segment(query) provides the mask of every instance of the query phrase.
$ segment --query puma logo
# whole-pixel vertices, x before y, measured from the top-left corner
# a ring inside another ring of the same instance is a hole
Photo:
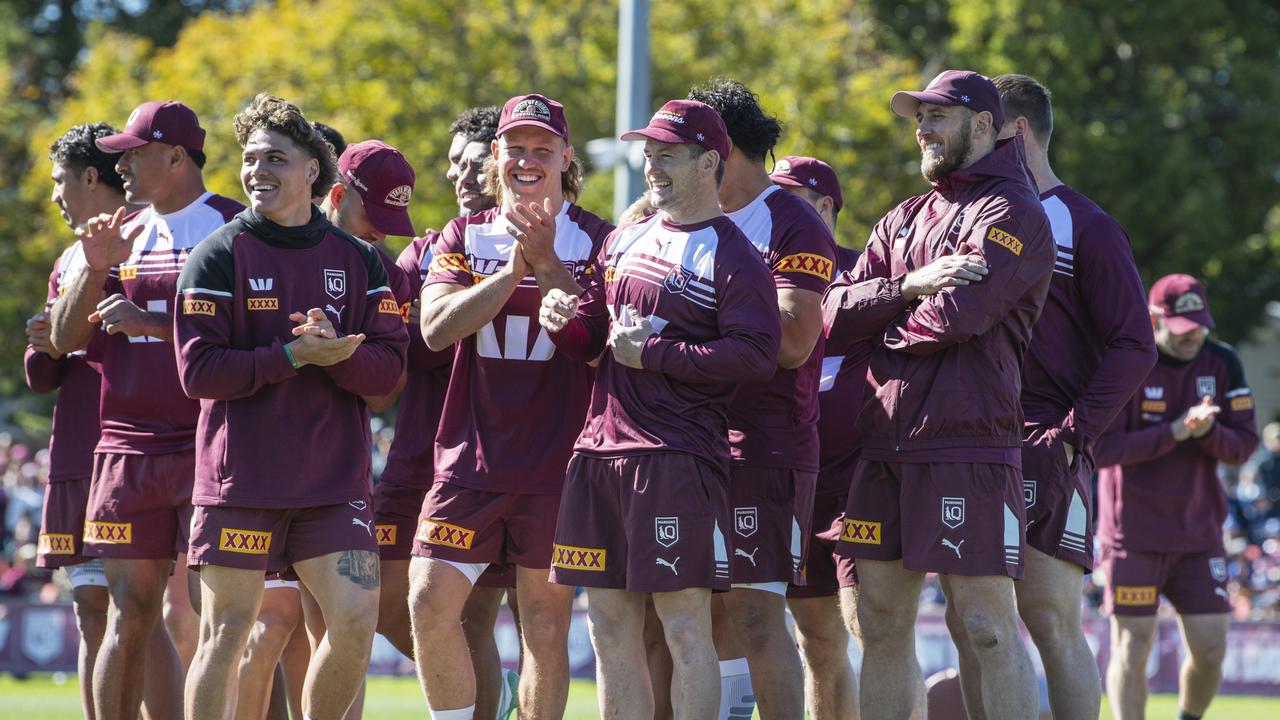
[[[332,304],[326,304],[325,310],[333,314],[336,318],[336,323],[341,323],[341,315],[344,310],[345,312],[345,305],[340,309],[335,308]]]
[[[949,539],[943,538],[942,541],[942,545],[954,551],[959,560],[961,557],[961,547],[966,540],[961,540],[958,544],[952,543]]]
[[[1230,599],[1226,590],[1220,587],[1216,587],[1214,590],[1215,594],[1225,599]]]
[[[749,554],[740,548],[735,548],[735,556],[740,556],[749,560],[754,568],[756,565],[754,554],[758,553],[759,547],[757,547]]]
[[[677,556],[674,561],[667,561],[662,558],[656,558],[656,564],[670,568],[675,575],[678,575],[676,565],[682,557]]]
[[[372,530],[369,523],[361,520],[357,518],[352,518],[352,525],[358,525],[364,527],[371,537],[373,536]]]

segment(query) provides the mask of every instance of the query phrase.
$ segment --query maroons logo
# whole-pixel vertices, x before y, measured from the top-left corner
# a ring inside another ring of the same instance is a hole
[[[683,293],[686,288],[692,275],[682,265],[676,265],[671,268],[664,281],[664,286],[670,293],[677,294]]]
[[[549,107],[543,102],[535,98],[530,98],[524,100],[517,104],[512,113],[512,119],[532,119],[544,122],[550,122],[551,118],[551,113]]]
[[[664,547],[669,548],[679,540],[679,517],[655,517],[655,538],[657,543]]]
[[[409,185],[402,185],[395,188],[389,192],[385,199],[385,204],[392,205],[398,207],[407,207],[410,201],[412,189]]]
[[[785,159],[776,162],[773,170],[773,174],[789,174],[792,169],[789,161]]]
[[[346,278],[344,270],[334,269],[324,269],[323,274],[326,294],[334,300],[339,300],[346,294]]]
[[[1198,294],[1194,292],[1187,292],[1178,297],[1174,306],[1174,313],[1179,315],[1191,312],[1200,311],[1205,309],[1205,305],[1202,297]]]
[[[961,497],[943,497],[941,500],[941,519],[942,523],[953,530],[958,528],[964,524],[965,520],[965,498]]]

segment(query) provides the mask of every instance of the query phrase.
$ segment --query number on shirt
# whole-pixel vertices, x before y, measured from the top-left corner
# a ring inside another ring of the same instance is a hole
[[[497,359],[537,361],[549,361],[554,354],[555,348],[546,331],[539,326],[537,338],[532,348],[527,354],[529,328],[533,320],[527,316],[508,315],[505,322],[505,336],[501,344],[492,321],[484,325],[477,333],[477,352],[481,357]]]
[[[145,309],[149,312],[168,314],[168,310],[167,301],[162,300],[148,300]],[[131,336],[127,339],[132,343],[164,342],[164,339],[151,336]]]

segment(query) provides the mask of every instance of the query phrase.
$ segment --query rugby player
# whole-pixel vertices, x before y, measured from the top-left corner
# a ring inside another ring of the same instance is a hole
[[[787,590],[788,606],[795,621],[797,641],[804,662],[806,707],[812,720],[857,719],[857,685],[848,656],[848,637],[843,620],[856,631],[856,608],[840,608],[839,589],[855,587],[856,576],[851,559],[833,553],[843,527],[842,520],[852,473],[861,441],[854,427],[863,396],[870,345],[866,341],[837,346],[828,342],[823,352],[819,389],[819,463],[804,585],[791,584]],[[835,224],[844,201],[837,174],[831,166],[817,158],[786,156],[776,163],[770,175],[772,181],[811,205],[834,237]],[[837,246],[837,271],[852,271],[859,252]]]
[[[456,345],[453,365],[436,439],[434,482],[423,503],[410,566],[410,608],[419,676],[434,719],[471,718],[475,712],[475,680],[461,623],[462,611],[476,580],[491,562],[516,566],[524,656],[519,689],[520,717],[534,720],[562,716],[569,691],[567,642],[573,589],[549,582],[553,526],[576,429],[571,419],[585,417],[592,373],[586,363],[558,351],[536,319],[542,295],[554,288],[578,293],[612,225],[574,205],[581,182],[562,105],[535,93],[511,98],[503,107],[485,179],[499,192],[499,207],[451,220],[439,238],[421,296],[421,328],[428,347],[437,351]]]
[[[864,445],[854,470],[838,553],[857,559],[859,583],[857,614],[864,644],[860,705],[863,718],[901,718],[910,715],[920,674],[913,644],[917,602],[926,572],[948,574],[948,602],[955,611],[980,666],[986,718],[1024,718],[1036,715],[1037,700],[1030,660],[1019,638],[1012,580],[1021,578],[1025,503],[1020,469],[1023,419],[1019,401],[1023,352],[1046,296],[1053,264],[1052,234],[1025,167],[1021,138],[996,141],[1004,120],[998,91],[988,78],[971,71],[945,71],[922,92],[898,92],[890,103],[895,114],[916,119],[922,173],[934,189],[904,202],[878,222],[853,273],[842,275],[823,300],[831,342],[870,339],[869,396],[858,421]]]
[[[199,405],[181,392],[172,345],[172,317],[177,278],[190,250],[243,206],[205,190],[202,176],[204,132],[195,113],[181,102],[150,102],[135,108],[123,132],[95,140],[102,151],[121,154],[114,167],[122,178],[126,201],[147,206],[128,216],[124,207],[88,220],[79,230],[84,264],[51,309],[52,342],[60,353],[84,349],[101,329],[101,436],[97,444],[84,532],[86,555],[103,557],[111,604],[106,633],[93,672],[94,707],[98,720],[136,715],[145,677],[152,686],[163,683],[175,715],[180,704],[182,673],[175,654],[168,663],[144,662],[144,648],[161,614],[166,585],[176,555],[186,550],[194,469],[194,438]]]
[[[183,390],[202,401],[189,561],[201,570],[201,637],[186,689],[186,718],[224,718],[235,695],[236,672],[263,595],[263,572],[292,569],[315,597],[327,626],[343,630],[325,634],[309,667],[303,699],[304,716],[317,720],[342,718],[363,682],[376,623],[379,575],[370,503],[370,432],[364,398],[390,394],[402,375],[409,338],[377,250],[331,224],[309,200],[336,181],[336,164],[331,147],[293,104],[262,93],[235,117],[236,137],[243,149],[240,181],[252,205],[196,248],[179,280],[182,307],[174,326]],[[333,438],[345,438],[341,447],[333,447]]]
[[[809,204],[773,183],[763,163],[781,135],[781,123],[763,112],[757,96],[739,82],[721,77],[692,89],[688,98],[709,104],[724,119],[732,144],[719,193],[723,209],[761,254],[773,273],[783,333],[775,376],[765,382],[741,388],[729,410],[729,439],[733,455],[729,492],[734,515],[733,589],[722,598],[728,618],[720,618],[718,636],[736,635],[745,651],[750,671],[750,685],[764,718],[799,718],[804,713],[803,672],[799,655],[785,621],[787,583],[802,584],[818,469],[817,394],[821,366],[822,294],[832,278],[836,255],[833,236]],[[740,701],[742,693],[723,698],[721,714]],[[729,664],[724,675],[737,674]]]
[[[1159,595],[1164,595],[1176,610],[1186,654],[1180,671],[1179,720],[1203,718],[1221,682],[1230,613],[1222,527],[1227,515],[1227,496],[1217,473],[1219,463],[1240,464],[1249,458],[1259,442],[1252,395],[1239,358],[1231,347],[1208,337],[1214,326],[1203,284],[1188,274],[1172,274],[1155,281],[1148,296],[1159,359],[1136,393],[1098,442],[1095,453],[1099,467],[1099,536],[1102,542],[1100,570],[1105,578],[1104,610],[1111,616],[1111,656],[1107,669],[1107,687],[1113,714],[1120,720],[1143,719],[1147,696],[1146,662],[1156,635]]]
[[[1054,124],[1049,89],[1025,75],[1005,75],[992,79],[999,90],[1006,120],[998,138],[1022,137],[1029,167],[1055,239],[1056,257],[1049,293],[1025,358],[1021,404],[1026,418],[1022,454],[1027,533],[1023,580],[1015,585],[1019,612],[1039,650],[1048,683],[1050,708],[1056,718],[1097,718],[1101,702],[1101,684],[1092,653],[1083,634],[1080,609],[1083,574],[1093,570],[1092,470],[1093,445],[1156,362],[1156,353],[1143,289],[1125,231],[1092,201],[1064,183],[1055,175],[1047,157]],[[972,716],[982,708],[980,670],[969,643],[959,643],[962,687]],[[964,629],[949,604],[948,620],[953,632],[963,635]]]
[[[602,717],[654,717],[653,694],[647,672],[644,639],[646,594],[650,593],[672,658],[671,703],[675,719],[713,718],[719,704],[719,676],[710,618],[711,591],[729,589],[729,454],[727,411],[739,384],[763,382],[774,375],[781,335],[772,280],[757,250],[720,208],[718,187],[730,149],[728,132],[715,110],[699,101],[673,100],[664,105],[644,128],[624,134],[621,140],[644,140],[649,196],[659,215],[619,229],[605,243],[587,299],[553,288],[544,299],[539,321],[562,350],[586,361],[603,354],[592,393],[591,409],[569,465],[557,527],[552,576],[557,582],[587,587]]]

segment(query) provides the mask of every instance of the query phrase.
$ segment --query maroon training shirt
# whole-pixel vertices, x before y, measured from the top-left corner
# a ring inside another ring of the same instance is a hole
[[[795,369],[778,368],[770,381],[744,386],[731,405],[729,413],[729,437],[734,464],[751,467],[779,467],[811,472],[818,471],[818,387],[823,353],[821,336],[805,364]],[[809,290],[821,294],[832,280],[836,258],[835,242],[825,224],[808,203],[778,186],[772,184],[748,205],[728,215],[762,256],[772,272],[776,288]]]
[[[93,452],[99,437],[99,409],[101,377],[98,363],[89,361],[88,356],[99,348],[100,338],[96,335],[89,350],[64,355],[56,360],[28,345],[24,359],[27,385],[35,392],[43,394],[58,390],[58,397],[54,405],[52,431],[49,442],[50,466],[48,482],[52,483],[89,478],[92,474]],[[68,282],[80,272],[84,264],[80,242],[76,242],[67,248],[54,264],[49,280],[47,301],[52,302],[62,293]]]
[[[404,367],[408,340],[399,304],[393,296],[378,250],[332,226],[317,209],[305,226],[285,228],[247,210],[195,249],[180,279],[182,309],[175,315],[175,338],[183,387],[191,397],[201,398],[196,451],[197,470],[192,504],[268,508],[314,507],[367,497],[370,486],[370,430],[363,396],[382,396],[393,390]],[[294,339],[289,313],[321,307],[341,335],[364,333],[367,337],[348,359],[331,366],[292,367],[282,346]]]
[[[1055,267],[1043,311],[1035,326],[1024,364],[1022,402],[1027,421],[1059,427],[1066,441],[1087,453],[1156,362],[1156,353],[1147,302],[1125,232],[1116,222],[1088,198],[1064,184],[1041,194],[1041,202],[1052,228],[1056,249]]]
[[[1097,441],[1095,455],[1100,470],[1098,536],[1106,543],[1122,548],[1149,552],[1182,553],[1221,549],[1223,524],[1227,514],[1227,497],[1217,474],[1218,463],[1240,464],[1249,458],[1258,444],[1253,397],[1246,382],[1242,364],[1233,349],[1210,338],[1194,360],[1184,363],[1160,353],[1158,362],[1113,424]],[[1201,438],[1175,442],[1170,424],[1207,394],[1222,410],[1208,434]]]
[[[444,408],[436,436],[435,479],[489,492],[535,494],[559,494],[572,447],[589,402],[592,369],[582,361],[560,353],[537,321],[542,295],[532,274],[523,279],[494,319],[473,335],[458,341]],[[515,242],[498,207],[479,214],[456,218],[442,232],[425,284],[446,283],[469,288],[505,267]],[[601,246],[613,225],[566,201],[556,217],[555,251],[581,286],[587,284]]]
[[[846,338],[835,342],[827,340],[823,353],[818,400],[820,413],[818,423],[820,472],[816,495],[844,494],[848,492],[850,475],[827,471],[843,467],[850,469],[861,448],[861,436],[857,428],[857,419],[864,401],[866,388],[866,373],[872,345],[867,341],[850,341]],[[855,265],[860,252],[837,246],[838,272],[850,272]]]
[[[604,354],[593,386],[589,416],[573,450],[580,454],[609,458],[669,452],[692,454],[728,475],[730,456],[726,411],[740,383],[759,382],[773,375],[781,334],[773,282],[754,248],[732,222],[723,216],[692,225],[676,225],[660,214],[612,233],[597,265],[605,270],[589,287],[572,323],[550,337],[564,352],[585,361],[602,353],[610,321],[631,324],[621,308],[628,304],[649,319],[657,333],[644,343],[641,371],[619,364],[608,351]]]
[[[155,337],[131,337],[119,333],[102,338],[101,436],[96,451],[126,454],[160,454],[192,449],[200,405],[183,393],[176,368],[173,345]],[[187,207],[163,216],[149,206],[128,218],[120,230],[125,237],[134,227],[143,226],[143,231],[134,243],[129,259],[111,269],[104,287],[108,296],[119,292],[143,310],[173,314],[179,274],[191,250],[244,207],[233,200],[206,192]]]

